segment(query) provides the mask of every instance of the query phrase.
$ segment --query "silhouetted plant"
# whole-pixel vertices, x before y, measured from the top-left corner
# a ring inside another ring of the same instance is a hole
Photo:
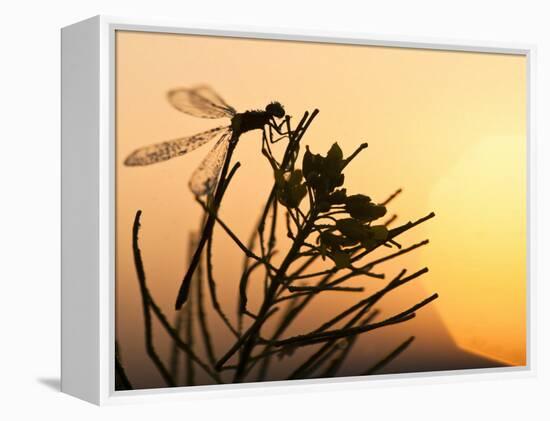
[[[239,239],[218,212],[219,207],[211,208],[212,201],[197,197],[197,201],[244,253],[244,265],[238,280],[238,312],[235,326],[219,303],[213,271],[212,230],[206,238],[206,252],[200,262],[190,288],[196,291],[180,312],[186,312],[184,317],[178,313],[174,327],[169,323],[147,288],[138,242],[141,211],[137,212],[134,225],[133,248],[143,305],[147,352],[168,386],[194,384],[194,368],[201,368],[216,383],[268,379],[270,366],[277,363],[272,357],[290,358],[298,348],[321,343],[303,363],[288,374],[288,379],[336,376],[360,334],[411,320],[418,310],[437,298],[436,293],[402,312],[377,321],[379,313],[374,307],[387,294],[427,272],[427,267],[407,276],[404,269],[384,287],[322,323],[314,330],[293,336],[283,335],[316,296],[340,292],[356,293],[364,291],[363,287],[343,284],[352,279],[385,278],[384,274],[374,271],[380,264],[428,244],[428,239],[404,248],[396,241],[396,237],[433,217],[434,213],[392,229],[395,215],[381,221],[387,213],[387,206],[401,190],[397,191],[386,200],[378,204],[365,194],[349,194],[345,187],[345,168],[368,146],[365,142],[346,158],[338,143],[334,143],[325,155],[312,152],[307,145],[300,160],[301,141],[318,112],[306,112],[295,128],[291,128],[290,117],[286,117],[286,131],[283,137],[288,145],[279,160],[272,152],[269,142],[264,142],[263,153],[273,170],[274,182],[255,230],[246,244]],[[234,344],[217,356],[205,312],[204,289],[207,285],[212,308],[235,337]],[[151,317],[154,313],[173,342],[170,372],[163,363],[153,348]],[[248,302],[248,282],[255,271],[264,272],[264,291],[259,308],[251,309]],[[375,374],[408,348],[415,338],[411,336],[379,362],[366,369],[363,374]],[[218,199],[222,199],[240,164],[235,163],[218,189]],[[178,352],[183,352],[187,357],[186,382],[178,382]],[[277,225],[283,216],[289,242],[277,241]],[[320,259],[332,263],[328,270],[310,271],[311,264]],[[366,261],[372,252],[382,246],[392,249],[387,255]],[[196,335],[203,339],[204,359],[195,352]],[[267,333],[266,322],[277,312],[283,314]],[[196,318],[199,329],[192,329],[192,318]],[[276,251],[280,257],[276,262],[274,256]]]

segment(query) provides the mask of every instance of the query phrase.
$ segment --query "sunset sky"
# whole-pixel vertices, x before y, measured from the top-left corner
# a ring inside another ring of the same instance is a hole
[[[261,40],[118,31],[116,40],[117,252],[116,271],[117,293],[117,333],[130,365],[139,366],[139,357],[131,354],[134,348],[143,354],[140,299],[131,250],[131,228],[136,209],[143,209],[141,245],[150,287],[169,316],[187,261],[188,234],[200,225],[201,211],[186,183],[212,145],[206,145],[188,155],[158,164],[140,168],[123,166],[124,158],[139,147],[200,132],[230,121],[194,118],[177,111],[166,101],[166,92],[174,88],[208,84],[238,111],[264,108],[269,101],[279,100],[295,121],[306,111],[321,110],[302,142],[323,155],[336,140],[347,155],[365,140],[370,146],[346,170],[346,184],[350,193],[363,193],[380,202],[399,187],[404,192],[391,203],[388,214],[398,214],[397,224],[417,219],[434,210],[436,217],[401,238],[404,246],[428,238],[431,244],[383,267],[390,276],[406,266],[411,272],[428,265],[430,272],[390,298],[382,311],[399,311],[436,291],[441,297],[408,325],[396,326],[392,332],[401,339],[412,329],[417,337],[426,339],[418,349],[447,352],[455,345],[507,364],[524,365],[526,358],[526,57],[513,55]],[[243,134],[234,156],[242,165],[220,213],[242,239],[248,238],[272,184],[272,171],[261,153],[260,132]],[[220,300],[233,316],[242,254],[221,231],[215,231],[216,269],[220,274]],[[330,302],[319,301],[318,311],[329,305],[337,309],[357,301],[357,296],[334,295]],[[313,315],[299,326],[307,329],[318,316]],[[220,332],[220,341],[231,339]]]

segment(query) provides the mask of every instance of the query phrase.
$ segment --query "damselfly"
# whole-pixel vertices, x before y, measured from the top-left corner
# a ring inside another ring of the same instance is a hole
[[[220,126],[192,136],[179,138],[139,148],[127,157],[123,164],[130,166],[143,166],[165,161],[185,154],[217,138],[215,145],[192,175],[189,184],[191,191],[197,196],[208,195],[212,197],[209,215],[204,225],[202,234],[190,265],[181,285],[176,302],[176,309],[180,308],[188,297],[190,281],[199,262],[203,248],[212,232],[231,158],[234,149],[241,135],[252,130],[262,130],[262,142],[268,143],[265,128],[273,129],[281,135],[281,124],[277,124],[277,119],[285,117],[285,110],[279,102],[272,102],[266,106],[264,110],[254,110],[238,113],[210,88],[205,86],[200,86],[191,89],[181,88],[169,91],[167,97],[172,106],[182,112],[196,117],[213,119],[227,117],[231,119],[230,126]]]
[[[210,88],[205,86],[201,86],[191,89],[180,88],[169,91],[167,97],[172,106],[183,113],[202,118],[214,119],[226,117],[231,118],[231,124],[227,126],[220,126],[192,136],[179,138],[139,148],[127,157],[123,164],[130,166],[143,166],[165,161],[188,153],[216,138],[218,139],[213,148],[192,175],[189,184],[191,190],[195,195],[200,196],[211,193],[215,190],[219,175],[231,144],[236,143],[241,134],[255,129],[264,130],[267,125],[280,133],[280,128],[275,119],[284,117],[285,113],[284,109],[279,102],[273,102],[267,105],[264,110],[255,110],[238,113]]]

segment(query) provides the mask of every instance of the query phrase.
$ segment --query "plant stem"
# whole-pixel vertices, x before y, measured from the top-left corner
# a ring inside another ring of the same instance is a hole
[[[379,371],[396,358],[408,348],[412,343],[416,337],[412,336],[406,340],[390,353],[386,357],[370,368],[361,375],[370,375],[374,374]]]
[[[243,345],[242,351],[239,357],[239,363],[235,375],[234,381],[238,382],[242,381],[242,377],[246,367],[249,358],[258,338],[258,334],[261,327],[265,321],[265,317],[268,313],[275,299],[276,293],[290,265],[299,251],[303,241],[309,236],[314,224],[316,213],[312,212],[309,220],[305,224],[304,229],[300,230],[287,255],[281,264],[277,273],[273,279],[265,296],[257,318],[248,331],[247,338]]]
[[[145,274],[138,242],[138,238],[141,212],[139,209],[136,215],[133,230],[133,241],[134,261],[139,283],[142,299],[142,303],[145,331],[145,344],[147,353],[151,359],[168,386],[176,386],[172,376],[156,352],[153,341],[152,320],[151,315],[149,294],[145,282]]]
[[[185,341],[182,340],[180,336],[170,324],[160,308],[153,299],[147,288],[145,274],[138,241],[140,224],[141,210],[138,210],[134,219],[133,232],[133,247],[134,261],[138,277],[144,310],[146,325],[146,337],[151,337],[151,331],[150,327],[151,323],[150,311],[151,309],[158,319],[169,335],[179,348],[186,353],[211,377],[218,383],[222,383],[221,378],[214,372],[195,354]]]
[[[381,322],[370,324],[366,326],[323,332],[315,332],[310,334],[300,335],[277,341],[271,341],[270,343],[275,346],[292,345],[309,345],[329,340],[352,336],[372,330],[377,329],[381,327],[406,321],[414,317],[416,311],[439,297],[437,293],[433,295],[404,311]]]
[[[132,390],[133,387],[130,381],[122,364],[119,354],[119,346],[117,341],[115,341],[115,380],[116,390]]]
[[[213,214],[210,214],[206,222],[201,236],[191,262],[180,286],[177,297],[175,306],[176,310],[179,310],[188,298],[191,279],[199,262],[202,251],[207,241],[210,237],[215,223],[215,216],[219,208],[225,189],[225,183],[228,170],[232,155],[240,136],[234,132],[230,141],[226,158],[221,171],[212,206],[213,210]]]

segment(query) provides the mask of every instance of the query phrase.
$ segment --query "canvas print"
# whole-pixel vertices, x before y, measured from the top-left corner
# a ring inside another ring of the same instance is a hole
[[[424,372],[526,366],[527,219],[526,159],[527,139],[527,61],[522,55],[130,31],[115,32],[116,215],[115,390],[126,390]]]

